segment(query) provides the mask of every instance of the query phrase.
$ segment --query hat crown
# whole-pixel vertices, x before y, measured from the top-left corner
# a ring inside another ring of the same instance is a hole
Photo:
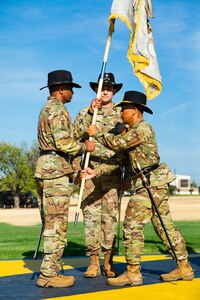
[[[114,85],[115,83],[115,78],[113,73],[104,73],[103,83],[108,83]],[[98,83],[101,77],[101,73],[98,78]]]
[[[57,83],[72,83],[73,81],[72,75],[71,72],[64,70],[55,70],[57,71],[53,71],[49,73],[48,74],[48,86],[51,86]]]
[[[49,72],[48,75],[47,86],[45,86],[39,89],[41,90],[47,87],[51,87],[56,85],[67,84],[71,84],[72,87],[81,88],[81,87],[82,86],[77,83],[73,82],[73,78],[71,72],[66,70],[54,70],[56,71]]]
[[[150,114],[153,114],[152,110],[146,106],[147,99],[146,95],[140,92],[136,91],[126,91],[124,95],[123,100],[116,104],[115,107],[120,106],[124,108],[130,108],[134,106],[140,106],[141,109],[142,107],[142,111],[144,111]]]
[[[115,83],[115,78],[113,73],[104,73],[103,81],[103,85],[113,86],[113,87],[117,93],[122,87],[124,85],[121,83]],[[98,78],[97,82],[90,82],[89,84],[91,88],[95,91],[98,86],[101,76],[101,73],[98,77]]]
[[[126,93],[125,91],[124,97],[122,101],[126,102],[128,101],[129,103],[135,105],[133,104],[144,105],[146,106],[146,102],[147,100],[146,95],[140,92],[136,91],[127,91]]]

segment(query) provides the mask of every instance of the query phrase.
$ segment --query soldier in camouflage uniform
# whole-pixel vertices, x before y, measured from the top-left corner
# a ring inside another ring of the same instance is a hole
[[[37,163],[35,175],[37,186],[40,212],[44,230],[43,232],[44,240],[44,254],[37,285],[43,287],[67,287],[73,285],[75,278],[71,276],[58,275],[61,268],[61,260],[64,249],[67,243],[67,230],[69,202],[69,176],[74,173],[73,166],[70,162],[70,155],[80,153],[86,149],[90,151],[95,149],[89,140],[84,144],[74,140],[73,135],[73,130],[69,114],[64,104],[71,101],[73,94],[73,87],[80,88],[79,84],[73,82],[72,76],[69,71],[62,70],[58,70],[48,73],[48,86],[50,95],[40,113],[38,124],[38,139],[40,150],[40,156]]]
[[[117,286],[130,285],[142,285],[142,276],[140,272],[140,265],[144,244],[143,229],[150,219],[158,236],[171,253],[170,246],[155,210],[152,206],[147,190],[144,187],[139,175],[137,175],[137,168],[136,161],[139,163],[143,172],[149,181],[152,194],[161,216],[172,242],[175,252],[180,263],[178,267],[168,274],[162,274],[160,278],[164,281],[185,280],[192,280],[194,276],[192,269],[188,262],[188,254],[186,250],[185,242],[181,234],[176,228],[171,218],[168,202],[168,184],[174,180],[167,164],[160,162],[154,130],[143,118],[143,111],[152,114],[152,112],[146,105],[146,96],[142,93],[134,91],[129,91],[125,93],[124,98],[120,103],[116,105],[122,107],[122,120],[129,125],[129,129],[125,135],[113,136],[114,135],[99,133],[95,134],[96,129],[91,126],[88,133],[106,146],[115,151],[126,149],[131,162],[133,173],[134,189],[135,193],[131,197],[127,205],[123,227],[125,253],[127,264],[127,271],[116,278],[108,278],[108,284]],[[88,169],[82,173],[83,177],[87,175],[89,179],[95,175],[106,171],[105,165],[97,170]],[[109,172],[109,165],[106,170]]]
[[[100,275],[99,255],[103,251],[104,257],[103,275],[110,277],[116,276],[116,272],[113,266],[112,259],[115,244],[118,207],[118,200],[120,185],[120,170],[119,157],[115,153],[115,152],[96,141],[95,146],[95,150],[90,156],[90,161],[89,166],[94,169],[103,163],[111,167],[114,166],[115,168],[110,177],[106,174],[92,180],[88,180],[85,185],[83,199],[81,207],[83,212],[86,250],[86,255],[90,257],[90,263],[88,268],[84,275],[84,277],[94,278]],[[114,76],[112,73],[105,73],[101,95],[101,101],[102,107],[98,110],[96,122],[96,125],[99,131],[109,132],[114,134],[118,134],[123,130],[124,126],[121,119],[120,107],[115,107],[112,101],[113,95],[121,89],[122,83],[116,84]],[[98,99],[94,99],[89,107],[86,107],[81,110],[77,116],[74,123],[74,135],[78,141],[83,141],[88,138],[87,130],[89,125],[85,122],[86,118],[91,117],[90,125],[91,124],[94,107],[98,105]],[[90,87],[97,93],[98,82],[90,82]]]

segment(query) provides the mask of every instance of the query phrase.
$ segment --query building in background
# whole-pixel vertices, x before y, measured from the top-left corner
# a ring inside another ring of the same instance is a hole
[[[175,179],[170,185],[175,187],[175,194],[186,195],[198,195],[199,193],[198,188],[192,187],[191,184],[191,177],[186,175],[174,175]]]

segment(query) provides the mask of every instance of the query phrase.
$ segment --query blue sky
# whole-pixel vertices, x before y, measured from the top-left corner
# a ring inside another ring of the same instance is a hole
[[[30,146],[37,137],[37,121],[39,112],[48,95],[48,89],[40,90],[38,89],[46,84],[48,72],[58,69],[67,69],[73,73],[74,81],[79,83],[84,87],[80,89],[74,89],[75,93],[72,101],[67,107],[73,120],[81,108],[89,104],[91,100],[95,95],[89,86],[89,81],[96,81],[101,68],[108,31],[108,21],[112,0],[78,0],[74,1],[62,0],[53,1],[47,0],[0,0],[0,83],[1,95],[0,140],[19,146],[25,140]],[[188,1],[184,0],[153,0],[154,19],[150,19],[153,32],[158,60],[163,83],[163,89],[161,94],[152,100],[148,101],[148,105],[154,112],[153,116],[145,114],[145,119],[154,126],[158,142],[161,161],[166,161],[176,174],[189,175],[200,185],[200,151],[199,124],[200,99],[199,95],[200,49],[200,4],[199,0]],[[143,87],[133,72],[126,56],[129,37],[129,31],[123,22],[117,20],[111,44],[106,70],[115,73],[116,83],[123,82],[123,88],[114,98],[115,103],[121,100],[126,90],[135,90],[144,91]]]

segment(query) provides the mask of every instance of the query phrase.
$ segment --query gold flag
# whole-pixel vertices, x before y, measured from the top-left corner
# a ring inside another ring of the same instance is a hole
[[[132,64],[134,73],[139,79],[143,85],[146,93],[147,99],[151,99],[159,95],[162,89],[162,82],[155,50],[154,43],[151,26],[148,18],[153,17],[153,13],[151,0],[113,0],[110,17],[109,18],[110,23],[113,23],[112,20],[118,18],[125,22],[130,30],[130,41],[127,56],[130,63]],[[113,31],[114,31],[114,26],[112,27]]]

